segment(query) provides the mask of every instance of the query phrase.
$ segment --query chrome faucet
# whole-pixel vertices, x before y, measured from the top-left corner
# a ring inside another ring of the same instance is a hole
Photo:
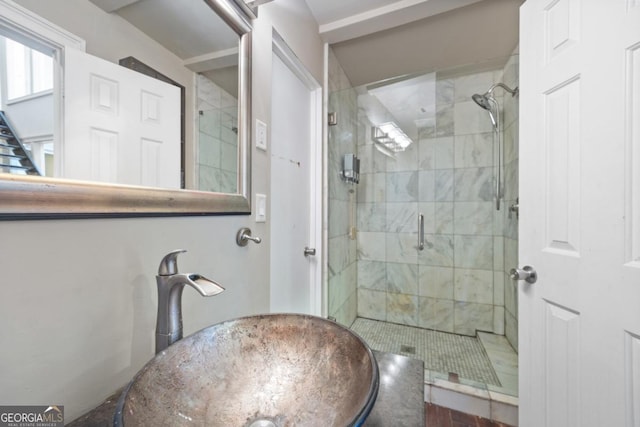
[[[158,290],[158,306],[156,330],[156,354],[162,351],[183,337],[181,301],[184,286],[189,285],[196,289],[202,296],[214,296],[225,290],[222,286],[198,274],[189,273],[178,274],[177,255],[187,251],[181,249],[170,252],[162,260],[156,277]]]

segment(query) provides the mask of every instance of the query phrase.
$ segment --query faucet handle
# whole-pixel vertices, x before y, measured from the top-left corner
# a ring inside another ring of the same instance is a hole
[[[172,251],[165,256],[160,263],[158,271],[158,275],[163,276],[178,274],[177,258],[180,253],[188,252],[187,250],[181,249]]]

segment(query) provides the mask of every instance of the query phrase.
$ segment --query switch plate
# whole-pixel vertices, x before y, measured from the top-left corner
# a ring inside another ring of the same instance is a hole
[[[263,194],[256,193],[256,211],[255,221],[258,223],[262,222],[266,222],[266,201],[267,195]]]
[[[259,119],[256,119],[256,147],[262,150],[267,151],[267,125]]]

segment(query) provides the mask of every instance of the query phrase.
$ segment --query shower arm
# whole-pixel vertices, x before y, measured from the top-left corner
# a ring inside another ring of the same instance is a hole
[[[513,89],[509,87],[502,83],[497,83],[493,85],[487,90],[486,95],[488,95],[492,94],[495,89],[499,87],[503,89],[509,93],[514,97],[519,94],[519,88],[517,87]]]

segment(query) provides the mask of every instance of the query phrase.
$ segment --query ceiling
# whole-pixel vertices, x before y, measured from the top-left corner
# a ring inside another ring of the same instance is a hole
[[[318,23],[320,32],[324,40],[330,43],[335,54],[354,87],[398,76],[478,64],[487,68],[503,65],[518,43],[518,24],[519,8],[524,0],[305,0]]]
[[[318,22],[323,39],[330,43],[335,43],[394,27],[461,7],[482,0],[305,0]]]

